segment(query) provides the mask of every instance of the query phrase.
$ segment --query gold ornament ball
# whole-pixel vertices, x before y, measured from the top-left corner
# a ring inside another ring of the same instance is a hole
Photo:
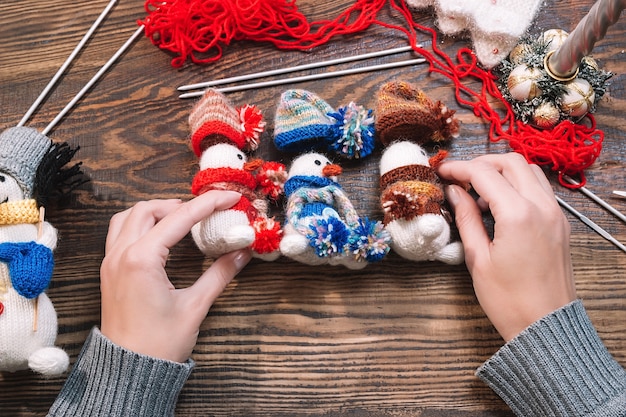
[[[525,63],[514,68],[509,75],[507,82],[508,89],[512,97],[516,100],[523,101],[531,99],[541,95],[542,93],[537,83],[537,82],[542,76],[540,69],[528,67]]]
[[[565,93],[562,98],[561,103],[561,109],[571,117],[580,117],[586,114],[593,106],[595,98],[595,93],[589,82],[581,78],[575,78],[575,79],[565,84]]]
[[[560,114],[559,110],[553,103],[549,102],[544,102],[536,108],[533,114],[533,123],[537,126],[541,128],[546,129],[553,127],[557,124],[560,118]]]
[[[589,66],[593,69],[597,71],[599,70],[599,66],[596,60],[590,56],[586,56],[582,58],[582,62]]]
[[[547,48],[546,53],[558,49],[565,41],[569,34],[565,31],[560,29],[550,29],[541,34],[541,39],[547,44]]]
[[[523,43],[519,43],[513,48],[509,54],[509,59],[513,64],[518,65],[526,61],[526,56],[531,53],[531,49],[530,45]]]

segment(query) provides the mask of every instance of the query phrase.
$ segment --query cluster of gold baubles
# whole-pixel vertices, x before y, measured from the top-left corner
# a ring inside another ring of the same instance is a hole
[[[574,119],[579,119],[593,108],[595,97],[594,89],[588,81],[582,78],[576,77],[570,81],[564,82],[564,94],[557,100],[545,100],[535,108],[532,117],[532,123],[541,128],[551,128],[558,123],[563,113]],[[519,101],[526,101],[541,97],[543,93],[539,85],[538,81],[548,76],[543,69],[528,66],[525,62],[525,58],[530,52],[530,45],[521,42],[510,52],[509,59],[515,66],[508,76],[507,83],[508,89],[512,98]],[[569,34],[561,29],[549,29],[540,36],[547,46],[546,54],[556,50],[561,46]],[[597,68],[597,63],[590,57],[583,58],[587,64]]]

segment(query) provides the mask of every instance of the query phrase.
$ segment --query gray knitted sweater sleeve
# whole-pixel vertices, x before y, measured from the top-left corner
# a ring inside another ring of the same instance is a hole
[[[531,325],[503,347],[477,370],[477,376],[490,386],[510,407],[517,416],[620,417],[626,416],[626,372],[614,359],[604,346],[579,299],[557,310]]]
[[[100,333],[95,327],[91,332],[62,390],[49,411],[48,417],[73,416],[126,416],[130,417],[149,416],[173,416],[179,393],[189,376],[194,364],[192,359],[183,364],[153,358],[135,353],[114,344]]]

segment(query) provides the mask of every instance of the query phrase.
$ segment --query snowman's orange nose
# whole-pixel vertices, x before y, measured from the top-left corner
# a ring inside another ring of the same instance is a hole
[[[336,176],[341,175],[342,171],[342,169],[339,165],[333,164],[329,164],[331,165],[326,165],[322,170],[322,174],[326,177]]]
[[[263,164],[265,162],[261,159],[257,158],[254,159],[244,163],[243,169],[247,172],[251,172],[255,171],[260,168]]]

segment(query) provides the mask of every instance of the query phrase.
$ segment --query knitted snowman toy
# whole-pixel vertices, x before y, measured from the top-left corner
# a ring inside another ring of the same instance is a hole
[[[54,262],[52,251],[56,248],[57,230],[41,218],[38,206],[49,194],[56,181],[62,182],[79,173],[78,164],[69,169],[60,170],[69,161],[77,150],[72,150],[65,144],[54,143],[35,129],[23,127],[15,127],[0,133],[0,371],[15,371],[29,369],[47,376],[59,375],[65,371],[69,364],[69,357],[64,351],[54,345],[57,334],[57,317],[53,305],[45,293],[52,277]]]
[[[431,157],[417,144],[407,141],[393,143],[384,150],[380,162],[380,186],[382,191],[381,202],[384,213],[384,224],[392,239],[392,249],[404,258],[415,261],[440,261],[450,264],[459,264],[465,259],[461,242],[450,243],[450,215],[444,207],[444,195],[442,186],[434,169],[447,155],[447,151],[441,151]]]
[[[250,247],[255,257],[270,261],[280,257],[279,247],[282,231],[279,223],[268,217],[270,199],[277,199],[282,193],[282,189],[287,173],[284,165],[276,162],[264,162],[259,159],[248,161],[248,157],[244,151],[252,151],[257,148],[264,125],[260,111],[256,107],[247,105],[237,109],[233,107],[224,95],[214,90],[208,90],[192,110],[189,120],[192,131],[192,148],[199,158],[200,171],[195,175],[192,184],[192,194],[199,195],[210,190],[232,190],[242,194],[241,200],[229,209],[215,212],[192,227],[192,236],[199,249],[209,257],[214,258],[234,250]]]
[[[276,112],[274,130],[274,142],[277,148],[281,151],[300,153],[311,151],[327,152],[346,159],[359,159],[370,155],[374,148],[374,119],[372,115],[372,110],[368,110],[352,102],[347,105],[335,110],[325,101],[315,94],[308,91],[296,89],[285,91],[281,96]]]
[[[359,217],[348,197],[337,182],[337,175],[341,174],[341,168],[331,163],[324,155],[317,153],[307,153],[296,158],[291,165],[288,179],[284,187],[287,200],[284,236],[280,244],[282,254],[299,262],[311,265],[327,264],[344,266],[351,269],[362,269],[369,263],[383,259],[389,251],[390,237],[380,222],[374,222]]]

